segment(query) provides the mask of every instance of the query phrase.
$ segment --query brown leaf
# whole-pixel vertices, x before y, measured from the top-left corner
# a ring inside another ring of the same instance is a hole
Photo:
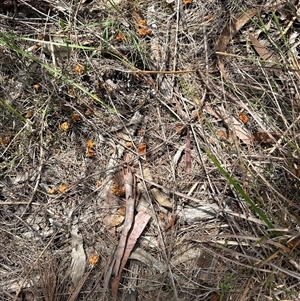
[[[299,237],[297,238],[293,238],[293,239],[288,241],[286,245],[289,249],[293,250],[298,246],[300,245],[300,241]]]
[[[300,178],[300,166],[299,166],[295,163],[294,163],[291,169],[291,171],[296,177]]]
[[[117,196],[122,197],[125,195],[124,178],[124,176],[123,171],[120,171],[115,174],[113,180],[112,178],[111,191],[112,194]]]
[[[106,90],[106,86],[107,86],[105,82],[103,82],[99,81],[98,84],[98,88],[101,90]]]
[[[173,206],[169,199],[168,195],[162,191],[156,188],[151,188],[151,192],[156,201],[162,206],[166,208],[170,208],[170,210]]]
[[[281,135],[277,133],[271,133],[271,135],[275,138],[273,139],[268,133],[264,132],[257,132],[252,134],[252,140],[257,143],[264,144],[269,144],[274,143],[278,140],[280,139]]]
[[[225,52],[227,46],[230,40],[247,22],[253,17],[257,14],[257,9],[249,9],[234,20],[233,20],[228,24],[224,27],[221,33],[217,42],[216,48],[217,52]]]
[[[165,213],[161,212],[158,214],[158,216],[159,220],[164,221],[166,220],[167,216]]]
[[[147,23],[145,19],[140,16],[136,11],[133,11],[132,14],[133,19],[136,32],[137,32],[140,37],[150,36],[152,33],[151,28],[150,30],[147,26]]]
[[[145,129],[144,128],[140,128],[138,131],[138,134],[142,136],[143,135],[145,134]]]
[[[172,208],[173,206],[169,199],[169,197],[167,194],[160,190],[156,188],[150,188],[151,192],[156,201],[162,206],[168,208]],[[149,181],[153,181],[153,179],[149,168],[144,168],[143,171],[143,175],[145,179]]]
[[[254,35],[250,34],[249,33],[249,38],[255,50],[260,57],[260,58],[264,60],[268,60],[272,55],[272,53],[271,53],[258,41]]]
[[[239,16],[235,19],[228,23],[223,29],[220,35],[216,45],[216,51],[219,52],[225,52],[228,44],[229,42],[236,33],[253,17],[257,14],[257,9],[249,9],[244,13]],[[224,62],[221,55],[219,55],[218,60],[218,65],[223,77],[224,77],[226,80],[227,76],[225,69]]]

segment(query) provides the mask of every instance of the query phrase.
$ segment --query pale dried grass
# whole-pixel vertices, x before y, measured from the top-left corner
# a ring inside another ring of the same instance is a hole
[[[17,289],[12,283],[19,283],[48,242],[53,239],[46,255],[42,256],[29,276],[24,299],[43,300],[72,300],[77,293],[70,280],[70,227],[75,221],[79,226],[87,255],[99,253],[100,261],[91,272],[78,296],[78,300],[99,300],[103,299],[104,272],[110,264],[120,230],[113,236],[105,225],[105,207],[100,198],[107,171],[107,166],[114,144],[126,144],[115,131],[109,131],[118,125],[127,124],[138,109],[146,118],[140,126],[145,132],[132,138],[136,148],[143,134],[147,147],[146,159],[134,164],[139,175],[146,167],[150,168],[155,183],[163,186],[174,206],[172,210],[163,209],[154,199],[149,185],[143,192],[142,202],[146,203],[153,218],[137,245],[159,266],[150,266],[134,258],[129,261],[120,289],[120,296],[148,300],[210,300],[217,294],[223,300],[262,300],[292,298],[297,299],[299,248],[299,174],[295,168],[299,162],[299,94],[297,73],[282,70],[282,78],[277,78],[272,71],[242,58],[256,55],[242,41],[232,40],[226,51],[240,56],[226,59],[227,82],[222,81],[218,73],[211,73],[216,64],[215,45],[222,28],[240,9],[255,7],[256,3],[229,1],[230,14],[226,13],[220,2],[211,0],[181,7],[181,19],[177,21],[176,4],[154,3],[146,0],[135,5],[134,10],[147,20],[154,36],[142,38],[136,34],[132,15],[133,7],[122,3],[120,13],[99,0],[81,7],[71,6],[77,12],[71,34],[77,34],[77,42],[89,41],[90,45],[104,47],[101,53],[85,50],[72,51],[69,60],[57,60],[58,70],[99,97],[120,113],[114,114],[68,83],[54,77],[38,65],[2,46],[3,58],[1,62],[1,95],[23,114],[32,110],[31,125],[24,127],[21,121],[6,110],[1,111],[1,137],[12,136],[11,143],[1,146],[1,239],[3,247],[1,254],[1,299],[12,298]],[[263,126],[270,132],[284,134],[279,144],[252,144],[248,146],[236,138],[231,141],[221,141],[216,133],[218,129],[224,129],[224,122],[205,111],[206,103],[214,108],[223,107],[229,116],[237,116],[242,110],[233,104],[232,95],[249,107],[254,114],[245,128],[251,133],[261,129],[255,120],[263,120]],[[255,216],[246,202],[219,172],[204,150],[211,152],[281,232],[276,237],[262,225],[237,216],[241,214]],[[53,32],[58,31],[59,19],[69,20],[68,11],[51,12],[49,22],[31,20],[35,16],[43,17],[37,12],[30,14],[23,8],[15,22],[15,34],[36,36],[49,26]],[[214,219],[189,223],[179,220],[166,232],[167,220],[180,208],[199,208],[199,201],[219,207]],[[146,75],[132,73],[130,68],[115,57],[122,54],[135,67],[148,70],[183,70],[198,69],[215,84],[231,94],[217,90],[197,73],[173,75]],[[186,132],[176,133],[178,124],[188,127],[191,135],[192,161],[190,174],[186,172],[184,148],[186,141]],[[85,158],[86,142],[89,138],[95,142],[97,157]],[[13,16],[12,11],[6,10],[3,14],[9,18],[1,21],[4,34],[10,28]],[[47,192],[65,183],[69,189],[65,192],[52,195]],[[78,63],[86,67],[86,74],[79,76],[73,70]],[[44,62],[51,65],[51,58],[40,51],[35,54]],[[116,42],[115,37],[120,31],[127,35],[127,40],[122,43]],[[79,113],[83,121],[73,124],[70,117],[74,112]],[[27,50],[33,43],[18,40],[17,46]],[[63,132],[59,126],[66,121],[71,123],[69,131]],[[42,85],[41,91],[35,92],[32,85],[38,82]],[[118,171],[124,162],[119,157],[114,168]],[[277,256],[264,265],[265,260],[274,252]],[[243,30],[250,30],[254,25],[250,22]],[[91,115],[84,114],[89,107],[94,111]],[[70,94],[71,87],[76,91],[76,98]],[[175,192],[192,197],[183,197]],[[272,39],[273,28],[268,39]]]

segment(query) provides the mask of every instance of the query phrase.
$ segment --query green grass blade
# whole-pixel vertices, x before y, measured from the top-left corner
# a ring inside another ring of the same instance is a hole
[[[3,99],[1,98],[0,97],[0,102],[1,106],[7,109],[13,114],[20,119],[26,123],[27,121],[25,117],[13,107]]]
[[[255,204],[251,199],[243,190],[240,186],[230,175],[221,165],[215,157],[207,150],[205,150],[206,153],[211,160],[225,178],[233,185],[236,190],[244,199],[251,207],[255,212],[265,223],[270,229],[274,229],[273,225],[266,216]]]
[[[41,61],[36,57],[29,54],[28,52],[24,51],[16,46],[13,42],[9,40],[9,37],[6,37],[6,39],[1,39],[0,41],[5,43],[10,49],[14,50],[17,55],[22,57],[23,58],[28,58],[34,61],[49,71],[58,78],[59,78],[64,82],[69,84],[77,88],[98,102],[107,109],[114,113],[118,113],[115,109],[111,107],[102,100],[88,91],[83,87],[60,72],[53,68],[47,64]]]

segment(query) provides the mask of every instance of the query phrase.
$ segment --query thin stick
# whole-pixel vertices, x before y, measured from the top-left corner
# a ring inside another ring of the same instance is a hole
[[[166,70],[145,70],[147,71],[139,70],[133,71],[134,73],[149,74],[180,74],[189,73],[193,73],[197,71],[197,69],[189,69],[187,70],[170,70],[172,71]]]

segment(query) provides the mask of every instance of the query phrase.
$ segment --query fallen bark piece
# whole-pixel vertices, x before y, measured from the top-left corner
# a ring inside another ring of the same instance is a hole
[[[181,222],[191,223],[195,223],[208,220],[213,219],[216,217],[216,212],[211,207],[207,206],[202,206],[198,208],[185,208],[181,210],[176,213],[178,216]]]
[[[71,278],[73,284],[75,288],[83,277],[86,265],[86,257],[83,246],[83,240],[82,236],[78,233],[78,226],[76,225],[77,226],[73,226],[71,230],[71,234],[72,238],[71,237],[72,250],[71,255],[72,259],[71,268]]]
[[[114,301],[118,300],[117,299],[117,296],[119,283],[121,276],[122,271],[126,264],[131,252],[133,249],[138,239],[142,233],[144,229],[148,223],[151,217],[148,213],[141,211],[136,214],[135,220],[132,231],[129,235],[125,250],[119,267],[119,271],[112,283],[112,296]]]
[[[155,268],[159,273],[162,273],[166,271],[167,269],[166,265],[162,262],[158,260],[149,253],[140,248],[136,248],[132,254],[131,252],[130,259],[138,260],[139,261],[146,265],[147,265],[151,268]]]
[[[119,275],[120,265],[121,261],[125,251],[128,235],[133,225],[134,221],[134,214],[135,202],[133,190],[133,175],[131,170],[128,164],[124,169],[123,174],[124,172],[124,184],[126,199],[126,213],[125,220],[123,228],[117,249],[115,255],[115,263],[113,271],[115,275]],[[127,154],[125,161],[130,162],[130,156],[131,155]]]

